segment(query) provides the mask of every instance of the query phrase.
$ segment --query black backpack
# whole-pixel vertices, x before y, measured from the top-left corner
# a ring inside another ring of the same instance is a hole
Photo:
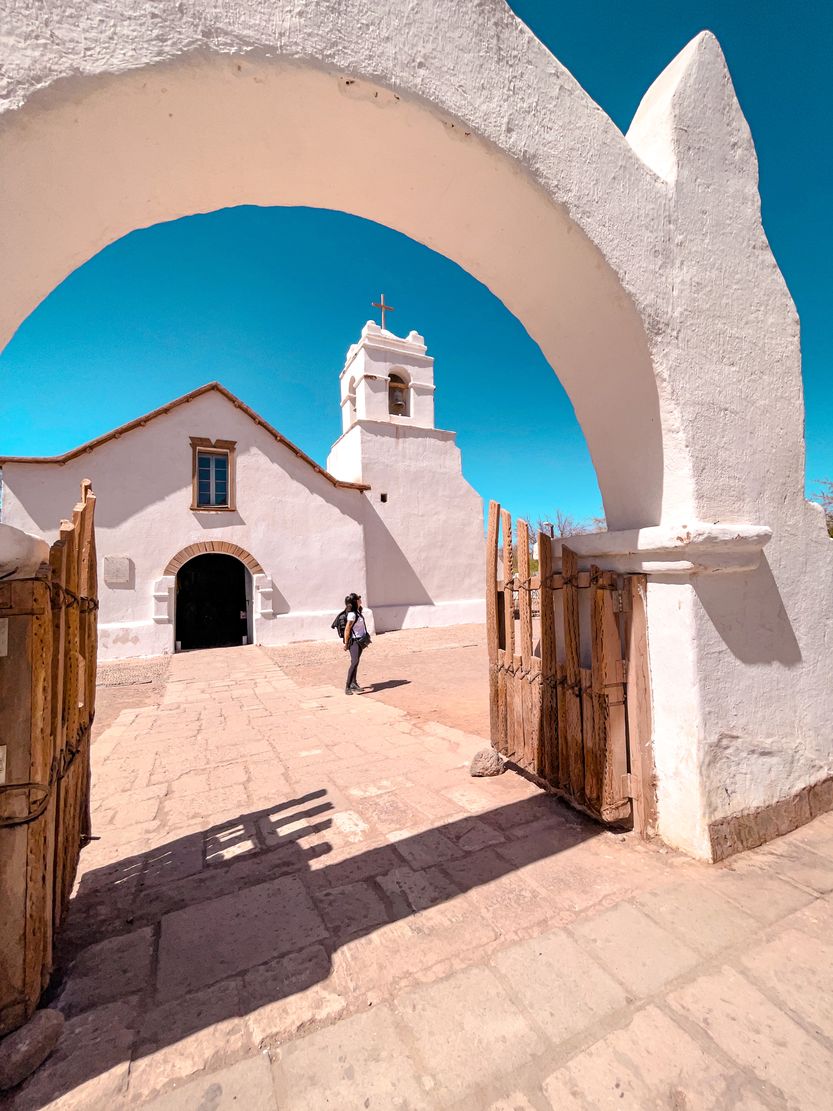
[[[347,617],[348,611],[345,609],[336,616],[331,626],[332,629],[336,630],[339,639],[343,641],[347,623]]]

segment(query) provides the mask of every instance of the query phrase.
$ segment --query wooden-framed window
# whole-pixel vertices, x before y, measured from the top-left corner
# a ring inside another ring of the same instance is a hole
[[[231,511],[235,510],[236,492],[235,457],[236,441],[219,440],[213,441],[205,437],[191,437],[192,455],[192,511]]]

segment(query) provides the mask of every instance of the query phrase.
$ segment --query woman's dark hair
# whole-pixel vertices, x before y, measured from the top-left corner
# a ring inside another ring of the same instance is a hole
[[[358,601],[359,595],[355,593],[351,593],[345,597],[345,610],[358,613]]]

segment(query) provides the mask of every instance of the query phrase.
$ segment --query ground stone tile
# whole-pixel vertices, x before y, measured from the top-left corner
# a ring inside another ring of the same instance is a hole
[[[356,811],[338,811],[332,817],[333,832],[338,835],[338,839],[350,843],[359,843],[366,839],[368,832],[368,825]]]
[[[507,947],[493,957],[492,964],[547,1037],[556,1044],[586,1029],[612,1012],[624,1007],[628,1000],[625,990],[584,952],[565,930],[559,930]]]
[[[444,827],[446,836],[466,852],[476,852],[483,848],[504,842],[505,835],[484,821],[477,818],[468,818],[449,823]]]
[[[153,951],[153,934],[151,928],[145,928],[103,940],[86,948],[74,959],[57,1002],[58,1009],[66,1015],[73,1015],[144,990],[149,981]]]
[[[624,902],[612,908],[577,922],[571,927],[572,932],[589,951],[638,999],[654,993],[671,980],[695,967],[700,960],[696,953],[635,908]]]
[[[695,880],[661,887],[638,895],[634,901],[638,908],[694,950],[705,955],[710,955],[723,949],[746,941],[750,942],[760,927],[758,922],[712,888],[699,884]]]
[[[833,1054],[771,1002],[747,980],[732,969],[724,966],[720,971],[703,976],[672,994],[668,1000],[675,1009],[697,1023],[731,1057],[741,1065],[753,1070],[759,1078],[780,1090],[787,1107],[802,1111],[829,1106],[833,1077]]]
[[[347,973],[354,993],[370,992],[375,998],[388,998],[403,984],[417,979],[435,979],[461,963],[472,964],[480,958],[479,950],[495,941],[497,935],[489,923],[478,913],[472,913],[472,908],[464,908],[456,901],[430,907],[419,914],[379,927],[365,936],[350,940],[342,949]]]
[[[326,927],[299,879],[291,875],[188,906],[163,917],[160,941],[157,988],[160,999],[170,999],[254,966],[294,949],[299,949],[326,935]]]
[[[442,794],[421,786],[412,786],[401,790],[400,796],[406,804],[424,816],[433,820],[447,819],[452,818],[461,813],[461,808],[455,803]]]
[[[323,854],[311,863],[314,870],[309,880],[311,886],[317,889],[328,886],[337,887],[382,875],[402,866],[402,858],[391,844],[385,842],[381,844],[371,844],[365,843],[358,852],[351,846],[345,856],[338,856],[332,853]]]
[[[355,798],[354,803],[355,808],[365,820],[373,824],[381,831],[415,827],[421,823],[422,816],[403,801],[396,792],[392,792],[363,798]]]
[[[765,870],[774,872],[784,878],[822,894],[833,893],[833,852],[817,851],[802,843],[786,838],[780,838],[737,863],[736,870],[751,874]]]
[[[833,895],[815,900],[802,909],[783,920],[782,927],[799,929],[810,937],[827,942],[833,937]]]
[[[218,1067],[253,1050],[249,1030],[240,1014],[241,1002],[238,981],[226,981],[152,1009],[143,1019],[130,1070],[129,1090],[131,1098],[146,1099],[168,1087],[173,1082],[187,1079],[206,1068]]]
[[[800,1017],[813,1032],[819,1032],[833,1041],[833,934],[829,934],[811,944],[806,934],[798,929],[783,928],[770,942],[751,949],[742,956],[742,962],[747,973]]]
[[[456,787],[443,792],[452,802],[460,808],[472,814],[482,813],[493,809],[496,801],[494,792],[487,787],[483,788],[473,785]]]
[[[443,863],[443,871],[447,872],[461,889],[465,891],[484,884],[488,884],[515,871],[512,864],[503,857],[498,855],[492,848],[487,848],[459,859]]]
[[[411,867],[417,869],[425,868],[461,857],[463,852],[435,828],[414,832],[405,829],[389,833],[388,838]]]
[[[277,1111],[273,1088],[269,1058],[264,1054],[259,1054],[199,1077],[170,1092],[142,1105],[143,1111]]]
[[[436,1106],[426,1090],[421,1067],[398,1032],[393,1014],[388,1007],[381,1005],[281,1047],[273,1053],[273,1066],[278,1106],[284,1111],[310,1111],[314,1108],[336,1108],[340,1111],[418,1111]]]
[[[377,878],[377,882],[385,894],[396,917],[405,917],[458,896],[460,890],[438,869],[415,870],[402,865]]]
[[[209,772],[209,784],[211,789],[222,789],[227,787],[245,783],[247,778],[247,769],[245,764],[241,762],[235,763],[224,763],[212,767]]]
[[[573,1058],[544,1081],[544,1091],[554,1111],[641,1111],[737,1111],[764,1111],[767,1106],[748,1091],[746,1077],[740,1069],[724,1068],[696,1041],[660,1010],[651,1006],[636,1014],[627,1026],[610,1034]]]
[[[763,924],[769,925],[780,920],[809,903],[813,897],[808,893],[768,872],[753,870],[738,871],[731,868],[715,868],[713,872],[704,882],[712,886],[716,892],[734,901],[743,911]]]
[[[149,850],[146,856],[143,878],[145,888],[174,881],[180,881],[201,871],[203,866],[203,839],[201,835],[188,836],[165,843],[160,847]]]
[[[274,1044],[294,1038],[306,1027],[336,1018],[345,1008],[347,986],[345,976],[333,973],[333,959],[322,946],[316,945],[267,963],[249,971],[243,978],[241,990],[242,1008],[255,1045]]]
[[[340,943],[352,937],[364,934],[387,921],[387,912],[384,904],[369,882],[365,881],[344,886],[322,890],[316,893],[315,900],[334,939]]]
[[[436,983],[416,988],[398,997],[395,1008],[410,1031],[421,1058],[430,1070],[436,1086],[437,1106],[465,1097],[475,1084],[482,1086],[495,1082],[525,1064],[529,1058],[543,1049],[544,1042],[492,973],[483,968],[471,968]]]

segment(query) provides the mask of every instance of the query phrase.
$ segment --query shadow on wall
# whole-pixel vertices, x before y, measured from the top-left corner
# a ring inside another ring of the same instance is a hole
[[[268,578],[268,587],[271,598],[271,612],[265,613],[256,613],[256,604],[253,598],[253,614],[260,619],[269,620],[274,620],[276,617],[286,615],[290,613],[290,605],[287,599],[279,589],[272,578]]]
[[[139,1084],[143,1059],[207,1027],[248,1014],[302,992],[329,978],[334,951],[391,924],[447,903],[462,894],[600,835],[601,829],[545,793],[431,828],[394,842],[363,849],[345,842],[332,818],[337,811],[323,788],[190,834],[82,876],[61,940],[57,971],[46,1000],[77,1021],[42,1068],[20,1090],[20,1107],[42,1107],[78,1086],[128,1062]],[[394,942],[399,978],[409,978],[437,962],[437,936],[448,937],[448,924],[428,918]],[[276,1030],[286,1022],[285,1037],[297,1035],[298,1008],[275,1014]],[[576,862],[565,863],[571,901],[578,897]],[[591,861],[581,885],[597,899]],[[495,932],[485,915],[481,927],[492,938]],[[471,943],[457,932],[461,951]]]
[[[695,592],[714,627],[731,653],[743,664],[764,664],[779,663],[788,667],[798,665],[802,659],[801,651],[770,566],[764,554],[756,571],[741,574],[698,576],[693,580]]]
[[[216,512],[189,510],[192,514],[195,521],[200,527],[206,530],[220,529],[247,524],[237,510],[230,511]]]
[[[368,601],[373,611],[376,630],[381,633],[401,629],[411,606],[433,605],[433,600],[415,570],[379,515],[372,502],[368,500],[365,521],[367,572],[367,591]]]

